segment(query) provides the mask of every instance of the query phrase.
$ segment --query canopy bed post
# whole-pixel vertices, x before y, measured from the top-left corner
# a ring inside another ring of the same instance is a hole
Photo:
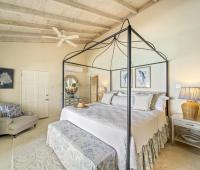
[[[110,91],[112,91],[112,70],[110,70]]]
[[[64,74],[65,66],[65,62],[63,59],[62,64],[62,107],[64,107],[64,96],[65,98],[64,93]]]
[[[127,92],[128,96],[127,101],[127,144],[126,161],[126,169],[129,170],[130,170],[130,151],[131,135],[131,81],[132,77],[131,72],[131,62],[132,64],[131,59],[131,25],[129,25],[128,28],[127,34],[128,32],[127,39],[128,44],[127,53],[128,58],[127,63],[127,67],[128,79]]]
[[[167,59],[166,62],[166,96],[169,96],[169,63]],[[167,100],[166,103],[166,113],[168,117],[169,115],[169,100]]]

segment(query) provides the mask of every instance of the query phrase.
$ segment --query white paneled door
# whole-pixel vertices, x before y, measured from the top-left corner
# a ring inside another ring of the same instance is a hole
[[[43,118],[48,117],[48,105],[49,101],[48,88],[48,72],[38,71],[22,71],[22,88],[21,92],[22,92],[21,96],[22,104],[22,108],[23,112],[32,112],[38,115],[40,117],[38,118]]]

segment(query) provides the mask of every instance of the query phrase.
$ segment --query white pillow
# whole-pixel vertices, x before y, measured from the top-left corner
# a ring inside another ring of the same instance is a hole
[[[150,106],[153,95],[154,94],[135,94],[134,97],[135,100],[134,101],[133,107],[135,110],[139,110],[146,111],[150,110]]]
[[[127,96],[127,91],[118,91],[117,95],[120,96]],[[135,94],[132,90],[131,92],[131,96],[133,96]]]
[[[155,105],[155,109],[161,111],[165,111],[166,105],[166,101],[169,100],[169,97],[167,97],[163,95],[159,96],[159,97],[156,102]]]
[[[127,96],[127,94],[123,92],[120,91],[116,94],[119,96]]]
[[[127,106],[127,96],[113,96],[111,104],[115,106]]]
[[[126,108],[127,104],[127,96],[113,96],[111,104],[115,106],[125,106]],[[134,99],[132,95],[131,98],[131,103],[133,103]],[[133,104],[131,104],[131,107],[133,107]]]
[[[107,104],[111,104],[112,96],[113,98],[114,93],[104,93],[103,97],[102,98],[101,103]]]

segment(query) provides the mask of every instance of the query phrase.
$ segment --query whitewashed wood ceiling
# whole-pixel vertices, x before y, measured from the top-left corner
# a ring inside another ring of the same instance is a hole
[[[124,19],[130,16],[136,15],[143,10],[159,1],[157,0],[0,0],[0,42],[36,42],[40,43],[45,42],[57,42],[53,39],[46,39],[42,38],[42,35],[55,35],[54,31],[51,29],[53,26],[59,29],[64,31],[66,35],[78,34],[81,39],[73,41],[80,44],[84,44],[96,38],[112,28],[122,23]]]

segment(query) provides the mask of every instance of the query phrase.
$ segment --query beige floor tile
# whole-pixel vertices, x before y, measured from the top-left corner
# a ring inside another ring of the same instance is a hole
[[[37,128],[32,128],[24,132],[19,134],[16,138],[12,138],[14,137],[8,135],[2,136],[0,136],[0,170],[9,170],[11,169],[12,153],[16,146],[17,147],[18,145],[22,145],[29,142],[33,139],[47,132],[47,129],[48,123],[58,120],[58,117],[49,117],[51,118],[41,119],[40,119],[36,127]]]
[[[157,160],[155,165],[154,170],[200,170],[200,150],[197,149],[183,144],[177,143],[175,145],[167,144],[167,145],[161,152],[158,159]],[[43,119],[39,120],[39,121],[36,128],[33,128],[26,131],[20,134],[15,138],[11,136],[5,135],[7,136],[1,136],[0,139],[0,170],[10,170],[13,150],[18,146],[27,143],[41,135],[46,133],[47,129],[48,123],[58,120],[58,117],[51,117],[49,118]]]

